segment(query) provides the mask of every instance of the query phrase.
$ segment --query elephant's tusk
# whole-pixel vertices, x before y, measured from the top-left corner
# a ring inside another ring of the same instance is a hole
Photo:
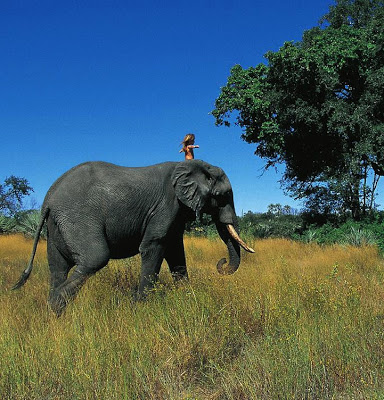
[[[227,224],[227,229],[232,238],[245,250],[248,252],[252,253],[256,253],[255,252],[252,248],[248,247],[244,241],[240,238],[233,225],[229,224]]]

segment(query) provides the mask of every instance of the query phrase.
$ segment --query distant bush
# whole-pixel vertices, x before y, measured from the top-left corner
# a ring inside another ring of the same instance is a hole
[[[318,244],[336,244],[334,243],[356,246],[373,245],[377,245],[381,251],[384,251],[384,222],[368,220],[359,222],[350,220],[339,225],[333,224],[329,222],[321,226],[312,225],[303,231],[302,235],[298,236],[297,239],[307,242],[314,242]]]
[[[16,218],[17,222],[17,232],[22,233],[27,236],[32,237],[34,236],[40,221],[40,210],[30,210],[17,214]],[[44,226],[41,234],[42,238],[46,236],[46,230]]]
[[[239,218],[239,225],[242,236],[246,237],[261,238],[288,238],[293,239],[302,231],[303,221],[300,215],[287,214],[283,213],[274,213],[270,212],[266,213],[254,213],[249,211]]]
[[[13,216],[6,216],[0,213],[0,234],[21,233],[29,237],[33,237],[35,233],[39,223],[40,219],[40,210],[29,210],[27,211],[21,211],[17,213]],[[44,227],[41,234],[41,237],[46,237],[46,228]]]
[[[255,238],[285,238],[307,242],[312,242],[325,245],[332,244],[341,244],[357,246],[370,245],[377,245],[380,250],[384,253],[384,213],[378,211],[357,222],[351,219],[337,218],[335,217],[326,222],[318,220],[317,224],[313,223],[313,220],[307,218],[307,214],[303,213],[294,213],[290,214],[278,213],[254,213],[249,211],[239,218],[239,224],[242,237]]]
[[[203,237],[214,238],[218,237],[217,229],[210,215],[204,213],[200,218],[190,222],[187,222],[186,226],[185,231],[192,236],[199,237]]]
[[[10,217],[0,214],[0,234],[8,234],[14,232],[15,226],[16,226],[16,222],[14,218]]]

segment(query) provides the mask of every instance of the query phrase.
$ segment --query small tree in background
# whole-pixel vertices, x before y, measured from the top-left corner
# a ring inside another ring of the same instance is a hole
[[[7,216],[14,216],[17,212],[21,210],[24,197],[30,195],[33,190],[26,178],[20,178],[13,175],[7,178],[6,178],[3,184],[0,184],[0,214]]]

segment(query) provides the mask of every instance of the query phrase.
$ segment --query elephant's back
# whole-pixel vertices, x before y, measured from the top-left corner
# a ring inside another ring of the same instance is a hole
[[[130,167],[122,166],[107,162],[101,161],[89,161],[76,166],[67,171],[54,182],[48,192],[46,197],[48,197],[58,189],[63,186],[73,185],[79,182],[84,183],[96,181],[103,182],[123,180],[127,178],[132,179],[143,179],[143,177],[156,177],[156,175],[163,175],[172,171],[176,163],[177,162],[166,162],[150,166],[140,167]]]
[[[78,195],[87,188],[92,182],[92,176],[96,170],[103,168],[103,166],[107,168],[112,164],[101,162],[85,162],[74,167],[62,174],[51,186],[46,195],[44,202],[48,206],[52,206],[51,202],[55,200],[58,197],[65,197],[73,195],[75,191]]]
[[[164,176],[172,173],[175,163],[171,162],[159,164],[147,167],[125,167],[102,161],[95,161],[81,164],[74,167],[66,172],[55,181],[49,190],[44,201],[43,208],[48,208],[51,214],[64,213],[72,211],[78,213],[84,212],[91,213],[100,211],[100,216],[109,212],[108,210],[115,208],[127,200],[127,195],[137,196],[138,199],[144,199],[148,196],[152,197],[153,192],[163,190],[163,185]]]

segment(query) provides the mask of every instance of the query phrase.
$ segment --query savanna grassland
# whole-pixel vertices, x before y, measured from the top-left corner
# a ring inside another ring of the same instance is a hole
[[[0,236],[1,299],[0,322],[0,400],[117,399],[379,399],[384,399],[384,261],[375,247],[320,246],[279,239],[260,240],[250,244],[257,254],[243,254],[243,263],[234,276],[218,276],[214,266],[227,250],[220,241],[189,237],[185,240],[191,282],[173,286],[168,269],[163,266],[158,286],[145,302],[133,302],[133,293],[138,280],[139,258],[111,262],[87,283],[62,317],[58,319],[48,310],[46,302],[49,278],[44,242],[40,243],[34,269],[28,283],[18,292],[10,290],[28,261],[32,243],[21,236]]]

